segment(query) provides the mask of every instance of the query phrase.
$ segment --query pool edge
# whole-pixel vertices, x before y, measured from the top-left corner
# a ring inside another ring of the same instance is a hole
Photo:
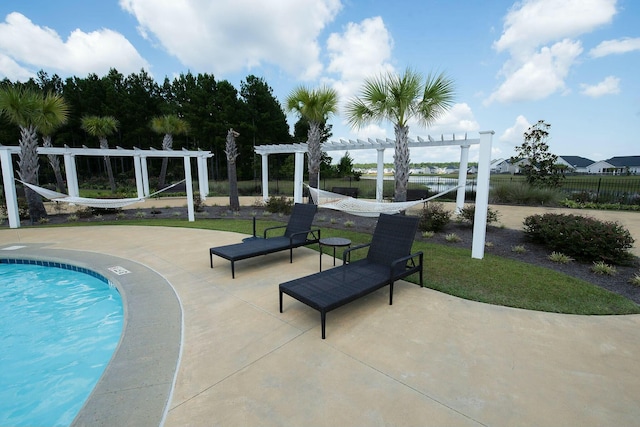
[[[123,329],[119,343],[101,377],[70,426],[101,425],[162,425],[166,416],[180,361],[183,335],[183,315],[181,303],[175,290],[165,278],[151,268],[130,260],[93,252],[43,248],[37,245],[31,244],[0,255],[0,258],[38,260],[74,265],[100,274],[116,286],[122,298],[124,316]]]

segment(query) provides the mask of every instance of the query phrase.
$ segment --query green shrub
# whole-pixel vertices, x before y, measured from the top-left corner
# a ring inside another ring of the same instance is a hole
[[[265,206],[268,212],[275,213],[282,213],[288,215],[292,212],[293,201],[285,196],[281,196],[277,197],[275,196],[271,196],[266,203]]]
[[[570,257],[560,252],[553,251],[550,255],[546,256],[550,261],[561,264],[567,264],[574,260]]]
[[[455,233],[450,233],[445,236],[445,239],[447,242],[454,243],[460,242],[462,239]]]
[[[445,209],[442,203],[432,202],[427,204],[422,210],[418,227],[420,231],[430,231],[437,232],[442,230],[451,220],[451,212]]]
[[[602,261],[597,261],[599,262],[594,262],[591,268],[591,271],[596,274],[601,275],[613,276],[617,274],[617,272],[616,268]]]
[[[475,217],[475,204],[471,204],[469,205],[465,205],[458,214],[458,216],[462,221],[473,225]],[[491,224],[497,222],[499,218],[499,213],[488,206],[487,215],[487,224]]]
[[[527,250],[525,246],[523,245],[515,245],[511,247],[511,251],[517,254],[523,254],[527,252]]]
[[[563,253],[580,261],[587,262],[594,262],[601,261],[616,264],[627,264],[633,256],[627,251],[633,246],[634,240],[629,231],[617,222],[601,221],[593,218],[574,215],[548,213],[543,215],[534,215],[524,218],[524,233],[532,241],[543,245],[551,250]]]

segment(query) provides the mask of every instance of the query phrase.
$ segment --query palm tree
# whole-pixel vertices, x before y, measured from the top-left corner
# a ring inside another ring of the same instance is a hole
[[[109,147],[107,137],[117,131],[119,124],[118,120],[111,116],[86,116],[81,119],[81,127],[92,136],[98,137],[101,149],[108,149]],[[117,191],[109,156],[104,155],[104,159],[112,192]]]
[[[55,129],[67,122],[69,112],[69,108],[65,101],[61,96],[50,93],[44,97],[42,107],[42,114],[37,124],[38,130],[43,134],[43,147],[53,147],[51,136]],[[61,171],[59,159],[57,155],[48,154],[47,157],[52,168],[56,179],[56,184],[58,191],[64,192],[64,182]]]
[[[292,91],[286,100],[288,111],[294,111],[309,121],[309,128],[307,141],[308,145],[308,159],[309,187],[318,188],[318,177],[322,156],[321,146],[322,138],[322,131],[329,117],[333,114],[337,113],[338,107],[338,94],[334,89],[323,87],[315,90],[311,90],[305,87],[301,86]]]
[[[164,134],[162,145],[162,150],[171,150],[173,143],[173,135],[186,134],[189,130],[189,126],[187,122],[176,115],[165,115],[163,116],[155,117],[151,120],[150,127],[155,133]],[[158,181],[158,188],[164,188],[168,163],[168,158],[164,157],[163,160],[161,170]]]
[[[424,83],[422,76],[417,72],[407,69],[402,76],[391,73],[370,79],[365,80],[360,96],[349,102],[346,108],[349,123],[354,127],[360,128],[372,122],[388,120],[394,124],[395,142],[395,154],[394,158],[395,176],[395,188],[394,197],[395,201],[406,201],[406,193],[409,176],[410,159],[408,146],[409,120],[416,119],[420,125],[428,127],[452,106],[454,97],[453,82],[442,73],[438,75],[429,74]]]
[[[38,125],[47,127],[48,123],[65,122],[68,110],[64,101],[59,95],[48,95],[44,99],[39,92],[27,88],[11,86],[0,90],[0,114],[4,114],[10,121],[18,125],[20,129],[18,173],[21,180],[27,183],[37,185],[39,168],[37,151],[38,143],[37,135]],[[47,216],[41,196],[29,188],[25,188],[25,195],[27,202],[31,221],[35,222]]]
[[[236,159],[238,155],[237,145],[235,140],[240,134],[231,128],[228,132],[226,137],[225,152],[227,159],[229,185],[230,203],[230,209],[234,211],[238,211],[240,206],[239,201],[237,180]]]

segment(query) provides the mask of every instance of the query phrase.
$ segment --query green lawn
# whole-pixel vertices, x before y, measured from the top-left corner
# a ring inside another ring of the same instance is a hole
[[[469,250],[454,248],[444,245],[415,241],[413,251],[423,251],[425,263],[424,271],[425,285],[430,288],[466,299],[493,304],[541,311],[574,314],[604,315],[619,314],[640,314],[640,306],[628,299],[589,283],[552,270],[509,259],[488,255],[482,260],[472,259]],[[252,221],[237,219],[199,219],[195,222],[189,222],[183,219],[137,219],[99,223],[106,225],[135,225],[180,227],[230,231],[248,234],[252,234]],[[322,237],[340,236],[349,238],[354,245],[371,241],[368,234],[322,227]],[[258,223],[257,234],[261,234],[264,228],[283,224],[280,222],[261,219]],[[56,226],[65,226],[98,225],[92,221],[91,223],[69,223]],[[417,277],[410,277],[409,281],[417,282]],[[332,249],[326,247],[327,254]]]

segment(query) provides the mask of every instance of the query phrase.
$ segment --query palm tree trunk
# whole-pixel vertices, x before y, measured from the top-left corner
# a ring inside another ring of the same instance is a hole
[[[111,163],[109,156],[104,156],[104,161],[108,176],[111,192],[114,193],[116,192],[116,185]],[[104,149],[108,149],[109,147],[107,139],[101,136],[100,141],[100,148]]]
[[[237,175],[236,160],[238,153],[235,138],[236,133],[231,129],[227,132],[225,152],[227,159],[228,176],[229,184],[230,205],[230,209],[234,211],[238,211],[240,207],[237,180]]]
[[[38,144],[36,129],[33,125],[28,127],[20,127],[20,131],[21,135],[19,144],[21,149],[19,154],[18,171],[21,180],[30,184],[38,185],[38,171],[39,167],[38,162],[37,148]],[[30,189],[25,187],[25,195],[28,205],[30,219],[32,223],[38,222],[42,218],[46,218],[47,214],[42,199],[40,195]]]
[[[400,126],[396,124],[394,130],[396,139],[395,146],[394,167],[395,187],[394,200],[397,202],[401,202],[406,201],[407,186],[408,184],[410,159],[408,143],[408,136],[409,128],[406,126]]]
[[[158,188],[161,189],[165,187],[166,176],[168,164],[168,157],[164,157],[162,162],[161,171],[158,180]],[[172,134],[165,134],[162,145],[162,150],[172,150]]]
[[[53,169],[56,180],[56,185],[57,191],[61,192],[65,192],[65,188],[64,181],[62,176],[60,164],[58,156],[50,154],[47,156],[49,163]],[[43,147],[52,147],[51,136],[43,136]]]
[[[309,125],[310,125],[308,133],[308,162],[309,186],[313,188],[318,188],[318,177],[322,155],[321,146],[321,139],[322,137],[320,124],[318,122],[310,121]]]

